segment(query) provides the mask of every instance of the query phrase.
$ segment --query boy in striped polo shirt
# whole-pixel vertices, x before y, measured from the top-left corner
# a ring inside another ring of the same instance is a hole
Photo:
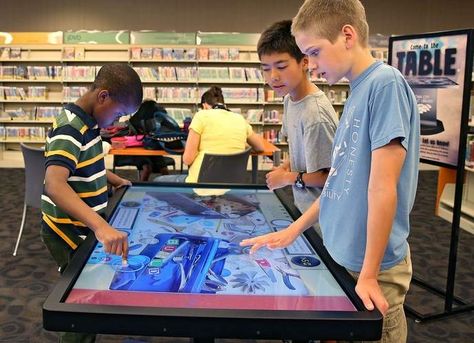
[[[100,69],[90,89],[74,103],[66,105],[60,115],[56,118],[52,129],[48,135],[46,146],[46,169],[44,191],[42,197],[42,219],[41,238],[62,271],[69,262],[75,250],[83,240],[80,236],[87,235],[90,229],[103,245],[106,253],[121,255],[126,259],[128,252],[128,243],[126,234],[115,229],[102,217],[107,205],[107,182],[116,188],[132,184],[128,181],[105,169],[104,156],[100,134],[100,128],[110,126],[119,116],[135,112],[141,103],[143,94],[140,78],[134,70],[126,64],[108,64]]]

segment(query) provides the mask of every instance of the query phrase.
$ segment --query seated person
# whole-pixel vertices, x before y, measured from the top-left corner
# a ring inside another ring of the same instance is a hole
[[[161,176],[154,179],[154,181],[163,182],[184,182],[193,183],[197,182],[204,154],[206,153],[219,154],[231,154],[240,152],[246,149],[247,144],[251,146],[255,151],[263,151],[264,147],[262,137],[253,132],[252,128],[242,115],[229,111],[224,103],[224,99],[221,88],[216,86],[213,86],[203,94],[201,98],[201,105],[203,109],[195,114],[189,127],[189,132],[183,156],[183,162],[189,166],[189,175],[177,175]]]

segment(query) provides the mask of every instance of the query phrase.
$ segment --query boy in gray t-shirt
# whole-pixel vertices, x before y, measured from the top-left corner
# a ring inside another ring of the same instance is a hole
[[[271,190],[276,189],[292,184],[296,207],[302,212],[306,211],[319,196],[326,180],[331,163],[331,150],[337,124],[337,116],[326,95],[308,79],[308,58],[301,53],[291,33],[291,20],[284,20],[272,25],[262,33],[258,43],[257,48],[265,80],[279,96],[285,96],[282,134],[287,137],[289,145],[289,159],[266,175],[267,185]]]

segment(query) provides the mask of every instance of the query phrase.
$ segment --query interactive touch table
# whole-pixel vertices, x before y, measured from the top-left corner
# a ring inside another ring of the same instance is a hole
[[[243,239],[283,229],[289,225],[299,214],[284,192],[272,192],[262,186],[199,185],[181,184],[136,184],[116,194],[109,204],[109,221],[112,226],[127,233],[129,240],[128,265],[122,265],[121,257],[105,254],[102,246],[91,234],[82,244],[57,285],[44,304],[43,313],[44,328],[48,330],[140,335],[187,337],[210,341],[214,338],[297,339],[377,339],[381,336],[382,316],[378,311],[367,312],[354,292],[354,282],[344,269],[333,262],[314,230],[310,230],[286,249],[273,251],[263,248],[253,255],[248,254],[248,248],[240,247],[239,242]]]

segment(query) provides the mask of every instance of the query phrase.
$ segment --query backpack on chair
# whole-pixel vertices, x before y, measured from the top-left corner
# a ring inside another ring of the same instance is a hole
[[[131,133],[137,135],[144,135],[143,142],[144,148],[155,150],[164,150],[173,154],[180,153],[180,150],[184,149],[187,134],[181,130],[178,124],[167,112],[165,108],[159,105],[154,100],[145,100],[134,115],[129,119],[130,129]]]

